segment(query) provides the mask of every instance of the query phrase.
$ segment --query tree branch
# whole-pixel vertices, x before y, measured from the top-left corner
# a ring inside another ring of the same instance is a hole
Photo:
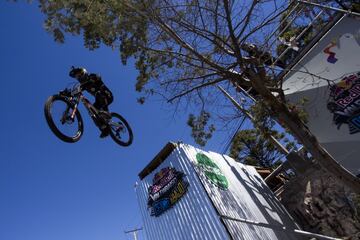
[[[205,83],[190,89],[184,92],[169,99],[168,102],[171,102],[177,98],[179,98],[195,90],[208,86],[218,83],[227,79],[223,78],[219,78],[215,80],[210,82]]]

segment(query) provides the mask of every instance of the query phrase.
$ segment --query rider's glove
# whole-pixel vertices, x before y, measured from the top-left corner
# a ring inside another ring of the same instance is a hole
[[[70,96],[71,92],[67,87],[66,89],[65,89],[62,91],[60,91],[60,95],[66,96]]]

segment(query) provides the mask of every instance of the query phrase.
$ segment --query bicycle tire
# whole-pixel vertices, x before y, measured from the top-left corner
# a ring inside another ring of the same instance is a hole
[[[120,114],[112,112],[111,114],[111,118],[113,118],[114,117],[119,119],[122,123],[126,129],[126,130],[128,134],[128,139],[127,141],[123,141],[116,136],[116,133],[113,132],[113,127],[112,129],[110,125],[110,135],[113,140],[118,144],[122,146],[128,146],[132,144],[133,140],[133,134],[132,130],[130,126],[125,119]]]
[[[83,122],[81,115],[79,111],[76,111],[75,115],[77,119],[78,123],[78,128],[76,133],[74,136],[70,136],[66,135],[59,130],[54,121],[53,117],[51,113],[51,109],[53,105],[53,103],[57,101],[61,101],[71,108],[72,108],[72,106],[70,102],[64,97],[59,95],[54,95],[49,97],[46,101],[44,109],[45,117],[48,125],[53,133],[60,139],[65,142],[72,143],[79,141],[84,131]]]

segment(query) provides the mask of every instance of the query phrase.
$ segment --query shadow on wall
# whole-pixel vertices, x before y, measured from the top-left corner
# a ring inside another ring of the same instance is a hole
[[[252,231],[251,233],[252,237],[256,237],[258,239],[272,239],[272,237],[268,235],[268,231],[264,231],[262,228],[267,225],[273,229],[273,234],[275,234],[278,239],[289,239],[290,235],[282,231],[276,229],[292,226],[294,230],[297,227],[293,220],[288,213],[268,187],[263,181],[262,179],[255,175],[250,174],[246,168],[247,167],[235,167],[223,156],[224,160],[228,165],[240,184],[245,188],[246,192],[250,197],[256,207],[255,209],[249,208],[248,204],[240,199],[231,192],[229,191],[225,194],[221,194],[223,203],[224,203],[227,209],[226,213],[233,212],[237,212],[239,216],[238,217],[253,221],[259,222],[247,227]],[[261,216],[256,216],[256,211],[259,211],[261,215],[265,220],[261,220]],[[238,172],[240,171],[247,176],[248,181]],[[270,215],[269,212],[276,213],[276,218]],[[261,200],[255,193],[255,192],[262,196]],[[237,226],[246,224],[238,222]],[[229,216],[235,218],[237,216]],[[275,229],[270,226],[276,227]],[[293,236],[296,240],[297,237]],[[250,225],[247,222],[246,225]]]

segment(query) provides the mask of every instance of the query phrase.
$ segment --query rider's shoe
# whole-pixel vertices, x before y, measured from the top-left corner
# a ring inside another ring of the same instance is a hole
[[[108,136],[110,133],[110,131],[108,127],[104,127],[106,128],[100,129],[101,131],[100,138],[104,138]]]
[[[108,136],[109,134],[109,132],[105,131],[103,131],[102,133],[101,131],[100,138],[104,138]]]

